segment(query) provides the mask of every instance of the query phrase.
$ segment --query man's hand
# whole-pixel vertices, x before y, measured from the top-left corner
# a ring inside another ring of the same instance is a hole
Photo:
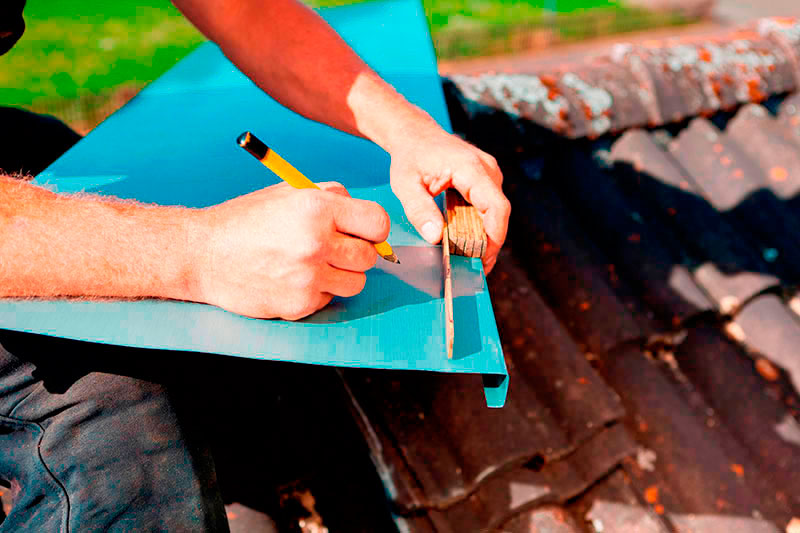
[[[482,217],[489,244],[482,260],[487,274],[491,271],[506,237],[511,205],[502,192],[502,174],[494,157],[446,132],[433,123],[422,129],[418,128],[402,136],[403,141],[390,147],[391,159],[391,188],[402,203],[409,220],[427,241],[434,244],[441,240],[443,228],[443,217],[433,198],[448,188],[456,188],[465,199],[476,207]]]
[[[0,238],[0,297],[158,297],[209,303],[249,317],[299,319],[325,306],[334,295],[352,296],[364,289],[365,271],[373,266],[378,256],[372,242],[385,241],[389,232],[389,217],[377,203],[350,198],[344,188],[336,183],[319,184],[322,189],[297,190],[281,183],[205,209],[147,205],[101,197],[57,195],[45,189],[0,175]]]
[[[386,150],[392,157],[391,183],[410,220],[430,243],[440,242],[443,220],[431,197],[452,185],[482,214],[489,242],[484,258],[485,271],[491,271],[506,234],[510,207],[501,190],[502,176],[493,157],[443,131],[429,115],[406,100],[365,64],[320,17],[297,0],[173,0],[203,33],[219,44],[225,54],[258,85],[281,103],[307,117],[371,140]],[[282,29],[275,32],[276,23]]]
[[[320,184],[322,191],[310,189],[299,190],[280,184],[245,195],[207,209],[201,215],[203,250],[197,272],[196,295],[193,299],[213,304],[239,314],[260,318],[279,318],[294,320],[307,316],[327,305],[334,295],[348,297],[359,294],[367,281],[364,272],[373,266],[378,256],[372,242],[382,242],[388,237],[390,226],[389,216],[379,205],[373,202],[350,198],[341,184],[329,182]]]

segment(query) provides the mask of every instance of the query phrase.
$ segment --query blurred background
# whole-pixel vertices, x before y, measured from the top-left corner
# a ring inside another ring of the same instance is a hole
[[[131,98],[146,84],[159,76],[204,40],[203,36],[188,23],[168,0],[28,0],[25,15],[27,28],[24,36],[10,52],[0,59],[0,105],[20,106],[59,117],[84,134]],[[439,59],[451,65],[461,60],[489,56],[528,53],[579,42],[626,33],[695,25],[708,20],[715,0],[422,0]],[[312,7],[336,6],[353,0],[310,0]]]

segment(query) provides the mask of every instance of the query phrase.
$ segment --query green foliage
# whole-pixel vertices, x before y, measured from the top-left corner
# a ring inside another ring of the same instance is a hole
[[[156,78],[203,41],[203,36],[187,22],[168,0],[28,0],[25,15],[27,31],[15,48],[0,60],[0,104],[31,105],[60,98],[67,99],[101,100],[113,89],[120,86],[141,86]],[[532,45],[537,45],[684,22],[674,17],[625,7],[617,0],[422,0],[439,56],[452,57],[514,51]],[[359,0],[308,0],[315,8],[353,3]]]
[[[87,94],[98,94],[120,85],[142,85],[156,78],[203,40],[202,35],[180,15],[168,0],[29,0],[24,12],[27,28],[23,37],[11,51],[0,59],[0,103],[30,105],[38,99],[58,97],[70,99]]]

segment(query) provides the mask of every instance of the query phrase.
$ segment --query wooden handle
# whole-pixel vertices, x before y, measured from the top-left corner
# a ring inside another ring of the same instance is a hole
[[[449,241],[449,250],[451,254],[472,257],[482,257],[487,247],[487,239],[482,220],[479,213],[475,207],[466,202],[459,192],[454,189],[447,189],[446,194],[447,228],[446,234]]]

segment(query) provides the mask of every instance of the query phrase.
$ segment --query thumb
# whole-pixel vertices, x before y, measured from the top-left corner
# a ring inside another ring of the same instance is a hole
[[[392,190],[401,202],[404,208],[405,213],[411,223],[428,243],[437,244],[441,239],[444,223],[442,213],[427,189],[419,182],[408,180],[392,183]]]

